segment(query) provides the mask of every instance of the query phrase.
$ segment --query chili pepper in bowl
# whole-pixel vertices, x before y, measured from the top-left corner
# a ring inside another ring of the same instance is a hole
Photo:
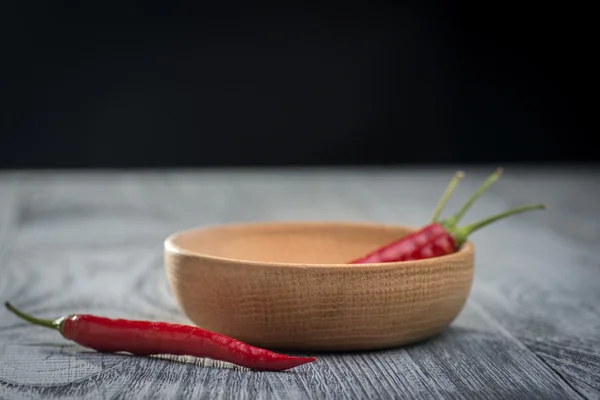
[[[257,370],[268,371],[282,371],[315,361],[316,357],[298,357],[281,354],[247,344],[227,336],[192,326],[162,322],[114,319],[85,314],[73,314],[53,320],[40,319],[24,313],[6,301],[6,308],[21,318],[34,324],[59,331],[65,338],[100,352],[127,352],[137,355],[156,355],[160,354],[187,355],[214,359]]]
[[[436,208],[431,222],[417,231],[404,237],[383,246],[361,257],[350,262],[350,264],[379,263],[416,260],[446,255],[458,251],[472,233],[494,222],[512,215],[532,210],[545,209],[545,204],[533,204],[520,206],[484,219],[466,226],[460,227],[456,225],[471,206],[502,174],[502,169],[498,168],[474,193],[456,214],[442,221],[438,222],[439,215],[456,187],[460,179],[464,176],[462,172],[457,172],[447,187]]]

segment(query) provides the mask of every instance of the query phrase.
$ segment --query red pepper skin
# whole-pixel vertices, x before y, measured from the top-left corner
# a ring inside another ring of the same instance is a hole
[[[383,246],[364,256],[350,262],[350,264],[375,263],[380,263],[402,261],[417,260],[441,256],[453,253],[457,250],[457,245],[454,239],[444,226],[439,223],[434,223],[426,226],[419,230],[400,239]]]
[[[136,355],[157,355],[161,354],[186,355],[210,358],[257,370],[268,371],[282,371],[315,361],[316,357],[298,357],[281,354],[253,346],[227,336],[199,328],[194,326],[161,322],[118,319],[112,319],[86,314],[75,314],[53,320],[40,319],[22,312],[6,302],[5,307],[19,317],[31,323],[58,331],[66,338],[88,348],[101,352],[127,352]]]
[[[192,326],[160,322],[113,319],[84,314],[68,316],[62,324],[62,332],[65,338],[69,339],[85,347],[91,348],[101,352],[127,352],[137,355],[152,355],[161,354],[188,355],[226,361],[241,366],[253,369],[267,371],[279,371],[292,368],[315,361],[316,357],[295,357],[277,353],[250,345],[227,336]]]

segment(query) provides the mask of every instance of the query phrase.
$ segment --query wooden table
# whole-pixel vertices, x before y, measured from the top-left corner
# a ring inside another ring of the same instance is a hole
[[[149,358],[91,352],[63,339],[54,331],[26,324],[3,309],[0,320],[0,399],[42,398],[73,399],[117,398],[356,399],[418,398],[513,399],[600,399],[600,170],[596,168],[529,169],[508,167],[503,178],[476,205],[466,218],[471,221],[521,203],[547,201],[550,210],[527,213],[496,224],[472,236],[477,251],[476,276],[471,295],[462,313],[443,334],[417,346],[353,354],[320,355],[318,362],[284,373],[255,372],[201,359]],[[162,239],[180,229],[207,224],[257,220],[362,220],[419,225],[427,221],[453,169],[411,169],[279,170],[246,171],[224,170],[107,173],[7,172],[0,174],[0,298],[38,316],[50,318],[73,312],[95,313],[114,317],[143,318],[186,322],[170,293],[162,264]],[[494,167],[485,168],[469,170],[448,208],[454,211]]]

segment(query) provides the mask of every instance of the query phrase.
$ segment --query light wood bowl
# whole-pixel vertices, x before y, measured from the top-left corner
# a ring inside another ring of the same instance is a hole
[[[414,231],[413,227],[358,223],[330,222],[267,222],[224,225],[180,232],[169,237],[165,242],[165,266],[171,290],[184,313],[197,326],[224,334],[260,347],[302,351],[340,351],[378,349],[408,344],[426,339],[443,331],[461,311],[470,292],[474,271],[474,247],[469,241],[455,254],[423,260],[392,263],[350,265],[345,263],[382,245]]]

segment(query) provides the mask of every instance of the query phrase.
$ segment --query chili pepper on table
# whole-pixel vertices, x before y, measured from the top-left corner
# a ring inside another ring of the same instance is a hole
[[[446,255],[458,251],[472,233],[494,222],[512,215],[532,210],[547,208],[544,204],[523,205],[463,227],[457,227],[458,223],[470,207],[502,174],[502,169],[498,168],[474,193],[456,214],[445,220],[438,222],[438,217],[460,180],[464,176],[462,172],[457,172],[449,184],[444,194],[440,199],[430,223],[419,230],[404,237],[387,244],[361,257],[350,262],[350,264],[379,263],[426,259]]]
[[[137,355],[156,355],[160,354],[187,355],[214,359],[257,370],[270,371],[279,371],[289,369],[315,361],[316,357],[298,357],[281,354],[253,346],[224,335],[192,326],[172,323],[118,319],[112,319],[86,314],[73,314],[53,320],[40,319],[24,313],[6,301],[6,308],[21,318],[31,323],[59,331],[64,337],[86,347],[102,352],[127,352]]]

